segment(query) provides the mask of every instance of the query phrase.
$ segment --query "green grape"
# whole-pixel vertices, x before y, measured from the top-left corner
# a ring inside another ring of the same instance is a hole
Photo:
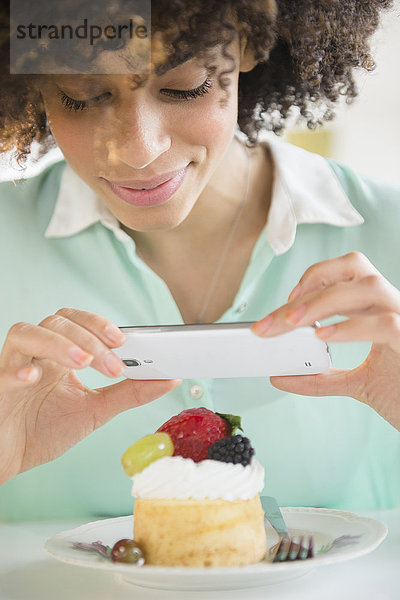
[[[140,566],[144,564],[144,557],[143,552],[141,548],[134,540],[130,539],[121,539],[115,543],[111,551],[111,560],[114,562],[118,562],[134,564]]]
[[[148,435],[140,439],[127,449],[123,455],[121,461],[124,470],[127,475],[131,477],[140,472],[151,463],[165,456],[172,456],[174,452],[174,446],[169,434],[162,432]]]

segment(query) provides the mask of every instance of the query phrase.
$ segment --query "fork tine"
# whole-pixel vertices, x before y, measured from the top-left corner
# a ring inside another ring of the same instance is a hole
[[[296,542],[294,538],[292,538],[291,541],[286,560],[291,561],[296,560],[299,556],[299,552],[301,548],[301,544]]]
[[[273,562],[279,562],[282,560],[281,557],[282,556],[281,552],[284,542],[284,538],[280,538],[275,553],[273,557]]]
[[[306,553],[303,551],[305,550],[303,545],[304,541],[304,535],[301,535],[299,539],[296,557],[296,559],[301,560],[302,560],[306,557]]]
[[[299,537],[299,541],[295,541],[295,538],[283,537],[277,545],[277,548],[273,558],[272,562],[282,562],[300,560],[304,560],[308,558],[312,558],[314,554],[313,545],[313,536],[306,536],[307,541],[304,545],[305,536],[303,535]]]
[[[314,554],[313,543],[313,537],[311,536],[309,536],[308,548],[307,557],[305,558],[313,558]]]
[[[297,559],[302,560],[304,560],[308,558],[312,558],[314,554],[313,549],[313,537],[308,535],[306,544],[303,544],[304,540],[304,536],[303,535],[300,539],[298,552]]]
[[[309,547],[309,542],[308,545],[304,545],[304,536],[301,536],[300,542],[300,546],[298,555],[298,559],[300,560],[304,560],[308,557]]]
[[[273,560],[273,562],[282,562],[287,560],[288,553],[291,545],[291,539],[288,537],[282,537],[279,544],[277,551]]]

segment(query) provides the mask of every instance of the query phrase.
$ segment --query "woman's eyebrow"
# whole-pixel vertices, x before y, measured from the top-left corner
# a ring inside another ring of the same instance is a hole
[[[157,76],[161,76],[165,74],[165,73],[186,63],[193,59],[194,57],[193,53],[188,53],[182,57],[176,58],[178,57],[171,57],[164,63],[159,65],[155,68],[155,72]]]
[[[93,74],[75,73],[73,74],[62,74],[58,76],[55,76],[53,80],[57,83],[74,84],[87,83],[91,84],[103,81],[105,79],[110,81],[110,76],[107,74]]]
[[[157,76],[161,76],[167,72],[173,69],[183,65],[194,59],[204,60],[206,58],[215,58],[215,48],[210,48],[202,52],[201,57],[195,55],[192,51],[188,51],[182,56],[178,57],[172,56],[164,63],[159,65],[155,68],[155,72]]]

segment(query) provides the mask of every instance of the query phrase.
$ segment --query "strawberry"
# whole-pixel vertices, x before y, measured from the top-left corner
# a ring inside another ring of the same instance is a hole
[[[174,449],[174,456],[178,455],[186,458],[190,458],[195,462],[199,462],[208,458],[208,448],[217,441],[232,434],[232,427],[228,419],[203,407],[199,408],[194,408],[185,410],[171,418],[156,431],[168,433],[173,441]]]

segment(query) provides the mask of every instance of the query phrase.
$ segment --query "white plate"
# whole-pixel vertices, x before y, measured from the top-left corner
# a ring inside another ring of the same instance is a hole
[[[71,530],[62,532],[48,539],[45,544],[45,549],[57,559],[70,564],[104,570],[119,575],[124,581],[137,585],[152,588],[174,590],[202,590],[235,589],[261,586],[300,576],[317,567],[355,558],[370,552],[378,546],[386,536],[388,528],[382,523],[370,518],[361,517],[352,513],[329,509],[296,507],[281,509],[290,533],[304,533],[313,535],[316,554],[314,558],[301,561],[278,563],[263,562],[243,567],[212,567],[208,568],[137,566],[114,563],[98,555],[72,549],[72,542],[90,543],[99,540],[110,547],[121,538],[132,538],[133,526],[133,516],[128,516],[92,522]],[[347,544],[338,544],[327,552],[317,553],[342,536],[358,536],[347,540]],[[268,546],[272,546],[279,539],[273,529],[268,526],[267,531]]]

